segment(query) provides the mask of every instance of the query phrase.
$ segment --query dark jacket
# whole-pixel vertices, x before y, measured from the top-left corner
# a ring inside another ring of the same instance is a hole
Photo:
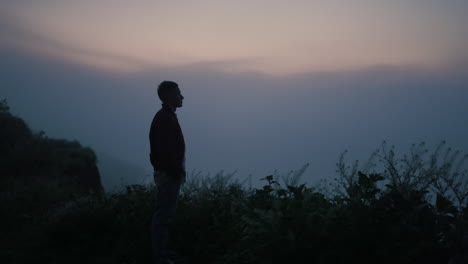
[[[154,170],[161,170],[165,171],[170,175],[177,177],[181,175],[181,173],[185,173],[185,144],[183,134],[176,115],[174,111],[168,106],[163,104],[161,109],[155,115],[152,122],[149,135],[151,152],[150,153],[150,160]]]

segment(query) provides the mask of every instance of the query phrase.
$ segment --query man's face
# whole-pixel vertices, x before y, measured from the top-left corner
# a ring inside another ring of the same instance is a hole
[[[170,95],[168,99],[169,103],[170,104],[174,107],[176,108],[178,107],[182,107],[182,105],[184,97],[183,97],[179,88],[180,87],[176,87]]]

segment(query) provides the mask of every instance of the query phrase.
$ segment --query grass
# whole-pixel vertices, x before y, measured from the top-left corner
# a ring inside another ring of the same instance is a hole
[[[211,177],[196,174],[189,177],[182,190],[175,219],[171,229],[171,246],[181,255],[189,257],[192,263],[347,263],[351,261],[366,263],[446,263],[451,257],[466,255],[466,242],[468,222],[468,209],[461,197],[435,190],[444,184],[441,179],[447,180],[446,186],[460,186],[453,193],[463,194],[466,171],[447,170],[447,164],[442,161],[439,165],[419,163],[427,174],[416,174],[411,177],[410,187],[404,185],[406,175],[404,166],[395,174],[369,172],[365,173],[345,164],[342,158],[338,167],[339,181],[323,189],[309,187],[299,181],[307,166],[283,177],[270,175],[262,179],[263,188],[251,188],[235,179],[232,174],[219,173]],[[23,262],[42,261],[49,263],[150,263],[150,243],[149,228],[154,202],[154,185],[129,185],[123,192],[95,194],[76,197],[42,212],[27,216],[19,216],[21,228],[14,228],[9,237],[16,241],[4,241],[2,257],[7,262]],[[430,192],[437,194],[437,199],[429,199]],[[406,167],[415,170],[414,164]],[[427,175],[437,175],[436,180]]]

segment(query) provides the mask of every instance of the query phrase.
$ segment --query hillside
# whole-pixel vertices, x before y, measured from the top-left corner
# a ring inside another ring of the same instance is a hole
[[[8,255],[8,249],[17,243],[22,244],[31,237],[23,236],[23,232],[35,233],[30,229],[33,216],[44,214],[54,207],[83,195],[103,192],[100,175],[96,165],[97,159],[92,149],[80,146],[80,142],[48,138],[43,132],[35,133],[30,129],[24,120],[11,114],[7,102],[3,99],[0,103],[0,198],[2,206],[2,217],[0,245],[10,245],[2,247]]]
[[[315,188],[300,183],[300,177],[308,166],[285,176],[271,175],[262,178],[263,188],[249,188],[221,172],[212,177],[195,174],[189,176],[181,191],[176,217],[171,228],[171,247],[185,263],[233,263],[257,264],[294,263],[441,263],[468,263],[468,171],[465,167],[468,156],[446,147],[444,142],[432,152],[428,151],[423,143],[411,146],[410,154],[398,157],[394,148],[383,143],[381,149],[372,155],[380,166],[372,166],[374,170],[360,170],[357,162],[350,166],[345,163],[345,151],[337,164],[337,181]],[[75,142],[47,138],[43,133],[34,134],[24,121],[10,114],[6,102],[0,104],[1,167],[0,203],[4,214],[0,219],[0,260],[4,263],[151,263],[150,224],[154,208],[154,185],[128,185],[123,192],[103,193],[93,151]]]
[[[74,193],[102,192],[103,190],[99,173],[96,164],[97,160],[94,151],[87,147],[82,147],[79,142],[60,139],[56,139],[48,138],[43,132],[33,133],[24,120],[11,114],[6,101],[0,101],[0,172],[3,191],[7,191],[10,186],[9,184],[29,186],[36,184],[43,184],[47,185],[56,184]]]

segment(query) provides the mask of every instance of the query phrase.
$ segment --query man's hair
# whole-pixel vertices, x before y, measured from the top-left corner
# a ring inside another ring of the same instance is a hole
[[[172,81],[164,81],[159,84],[157,92],[159,97],[162,102],[164,102],[166,101],[169,94],[175,90],[178,86],[178,84]]]

